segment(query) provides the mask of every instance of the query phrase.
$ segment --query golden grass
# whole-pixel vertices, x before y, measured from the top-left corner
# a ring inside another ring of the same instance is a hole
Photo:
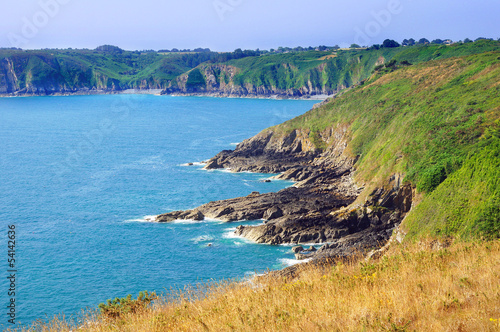
[[[77,331],[500,331],[500,241],[480,243],[456,243],[447,248],[437,245],[436,241],[429,241],[404,245],[393,245],[381,259],[369,261],[345,262],[336,266],[304,266],[297,277],[293,279],[266,277],[247,283],[229,282],[217,285],[208,286],[203,290],[211,293],[196,300],[191,299],[200,292],[184,292],[177,295],[177,301],[168,300],[140,313],[115,319],[99,317],[90,318],[89,322]],[[52,321],[53,326],[39,326],[37,330],[46,331],[70,330],[63,322]]]

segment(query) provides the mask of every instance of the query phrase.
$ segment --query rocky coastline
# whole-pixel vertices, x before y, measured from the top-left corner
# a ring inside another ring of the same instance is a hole
[[[238,226],[235,234],[260,243],[272,244],[321,245],[318,250],[295,247],[296,259],[314,258],[319,259],[351,255],[356,252],[364,252],[382,247],[389,240],[393,231],[400,223],[411,208],[414,191],[410,185],[403,185],[401,175],[394,174],[384,187],[373,190],[362,203],[357,202],[358,197],[365,189],[354,182],[355,163],[357,158],[346,152],[348,141],[348,127],[329,128],[322,135],[322,139],[329,145],[323,150],[316,148],[309,138],[309,132],[298,129],[286,134],[268,130],[238,144],[235,150],[224,150],[206,162],[205,169],[229,169],[234,172],[248,171],[264,173],[281,173],[275,178],[295,181],[294,185],[275,193],[262,194],[254,192],[247,196],[208,203],[191,210],[170,212],[156,216],[156,222],[168,222],[180,219],[201,220],[205,218],[213,218],[229,222],[245,220],[264,220],[263,224],[254,226]]]
[[[71,96],[94,95],[138,94],[163,95],[169,96],[182,97],[200,97],[223,98],[237,98],[260,99],[271,99],[304,100],[316,100],[320,102],[332,97],[332,95],[304,95],[298,96],[283,94],[235,94],[220,92],[189,92],[177,91],[169,92],[163,89],[96,89],[82,88],[80,89],[74,89],[48,90],[44,89],[22,90],[7,93],[0,91],[0,98],[11,97],[24,97],[47,96]]]

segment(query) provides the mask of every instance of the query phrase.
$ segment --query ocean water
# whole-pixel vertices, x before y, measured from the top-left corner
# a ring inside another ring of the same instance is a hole
[[[234,99],[140,95],[9,98],[0,98],[0,201],[2,277],[0,295],[2,312],[0,327],[8,327],[6,306],[9,302],[7,231],[9,225],[15,225],[16,321],[28,325],[36,319],[48,319],[63,313],[67,316],[78,315],[82,308],[94,308],[109,298],[120,297],[146,290],[159,292],[203,281],[245,277],[265,270],[281,268],[294,261],[289,247],[256,244],[231,235],[238,224],[257,224],[262,221],[227,223],[211,220],[200,222],[181,221],[167,224],[145,222],[147,216],[180,209],[189,209],[210,201],[247,195],[253,191],[266,192],[277,191],[291,184],[284,181],[260,182],[271,175],[202,170],[201,165],[185,166],[187,162],[197,162],[208,159],[223,149],[234,149],[236,144],[266,128],[308,111],[315,101]]]

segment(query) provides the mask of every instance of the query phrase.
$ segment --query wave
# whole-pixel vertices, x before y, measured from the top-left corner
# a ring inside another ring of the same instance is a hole
[[[213,218],[209,218],[205,217],[204,220],[200,220],[184,219],[178,219],[170,222],[170,223],[179,224],[195,224],[204,223],[213,222],[221,224],[226,223],[225,221],[218,219]]]
[[[123,221],[126,222],[155,222],[157,216],[155,215],[147,215],[141,218],[130,219]]]
[[[237,235],[233,232],[236,230],[236,227],[232,227],[234,228],[228,228],[224,229],[224,233],[222,234],[222,238],[227,239],[231,239],[236,240],[238,240],[233,242],[233,243],[238,246],[251,243],[255,243],[253,241],[239,235]]]
[[[198,224],[206,222],[205,220],[198,220],[182,219],[178,219],[170,222],[172,224]]]
[[[191,166],[203,166],[207,163],[203,162],[192,162],[188,163],[184,163],[177,166],[184,166],[182,167]]]
[[[200,243],[201,242],[205,242],[212,241],[215,239],[210,235],[203,235],[196,237],[190,240],[196,244]]]
[[[228,228],[224,229],[224,233],[222,235],[223,238],[228,239],[239,239],[243,237],[234,234],[235,229],[236,231],[236,227],[231,227],[233,228]]]
[[[310,258],[301,260],[285,258],[281,258],[277,260],[283,265],[287,267],[292,266],[298,264],[302,264],[310,261],[312,259]]]

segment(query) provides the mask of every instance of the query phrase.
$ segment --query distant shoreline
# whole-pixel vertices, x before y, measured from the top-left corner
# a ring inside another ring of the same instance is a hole
[[[59,96],[73,96],[96,95],[117,95],[124,94],[149,95],[183,97],[201,97],[243,99],[259,99],[282,100],[302,100],[323,101],[333,96],[334,95],[312,95],[296,97],[277,94],[269,95],[254,95],[256,94],[239,95],[223,94],[210,92],[204,93],[164,93],[165,90],[161,89],[127,89],[125,90],[81,90],[70,92],[58,92],[47,94],[29,94],[25,93],[15,94],[0,94],[0,98],[30,97]]]

